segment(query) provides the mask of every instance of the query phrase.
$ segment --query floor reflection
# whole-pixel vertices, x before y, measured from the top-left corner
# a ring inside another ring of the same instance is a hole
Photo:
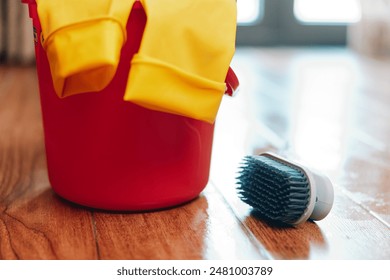
[[[318,255],[318,250],[327,251],[328,244],[325,238],[317,224],[313,222],[307,222],[295,227],[272,223],[273,222],[266,222],[257,218],[253,214],[244,220],[244,223],[254,234],[257,239],[274,258],[279,259],[309,259],[311,256],[311,251],[316,250]]]

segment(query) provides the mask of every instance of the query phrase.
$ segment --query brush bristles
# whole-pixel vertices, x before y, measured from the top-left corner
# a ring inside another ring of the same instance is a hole
[[[267,156],[261,155],[259,156],[249,156],[245,157],[238,177],[238,191],[242,200],[254,208],[256,212],[265,218],[275,221],[291,224],[295,222],[302,216],[308,205],[310,196],[310,188],[308,179],[304,173],[298,168],[291,166]]]

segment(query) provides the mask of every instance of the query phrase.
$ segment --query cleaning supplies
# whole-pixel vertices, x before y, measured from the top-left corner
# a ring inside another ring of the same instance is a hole
[[[126,90],[125,99],[146,108],[185,116],[212,123],[214,122],[221,100],[226,88],[225,80],[235,48],[236,12],[236,0],[230,0],[183,0],[179,1],[173,0],[158,1],[148,0],[141,0],[148,18],[139,52],[132,58],[132,68]]]
[[[130,12],[135,0],[102,0],[98,1],[92,0],[69,0],[65,1],[59,0],[36,0],[42,31],[41,42],[47,54],[55,90],[59,98],[85,92],[100,91],[110,83],[116,72],[122,47],[126,41],[126,25]]]
[[[334,197],[333,187],[331,182],[328,177],[319,173],[270,153],[264,153],[257,156],[248,156],[244,158],[244,162],[238,178],[238,188],[239,194],[242,200],[254,208],[255,212],[265,219],[284,223],[292,225],[297,225],[302,223],[309,219],[314,220],[320,220],[326,217],[332,208]]]

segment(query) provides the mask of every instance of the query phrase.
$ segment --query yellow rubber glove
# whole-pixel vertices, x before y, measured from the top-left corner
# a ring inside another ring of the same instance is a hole
[[[48,56],[54,87],[58,96],[63,97],[79,93],[93,91],[100,91],[112,80],[119,62],[121,49],[126,40],[126,25],[134,0],[40,0],[36,0],[44,39],[42,43]]]
[[[133,58],[125,96],[125,100],[131,101],[146,108],[185,116],[213,123],[215,119],[226,86],[224,82],[235,48],[236,20],[236,0],[141,0],[147,15],[147,21],[139,52]]]

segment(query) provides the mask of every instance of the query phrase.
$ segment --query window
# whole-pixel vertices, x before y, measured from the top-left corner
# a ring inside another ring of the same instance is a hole
[[[335,23],[335,24],[340,23],[344,24],[347,23],[351,23],[359,21],[361,14],[360,5],[357,0],[295,0],[294,5],[294,13],[298,20],[304,23],[330,24]]]
[[[347,25],[360,19],[361,13],[359,0],[237,0],[238,12],[237,45],[345,45],[347,36]]]
[[[238,24],[243,25],[248,25],[252,24],[252,25],[260,20],[261,20],[261,10],[262,10],[260,6],[262,1],[260,0],[237,0],[237,12],[238,12],[237,16]]]

